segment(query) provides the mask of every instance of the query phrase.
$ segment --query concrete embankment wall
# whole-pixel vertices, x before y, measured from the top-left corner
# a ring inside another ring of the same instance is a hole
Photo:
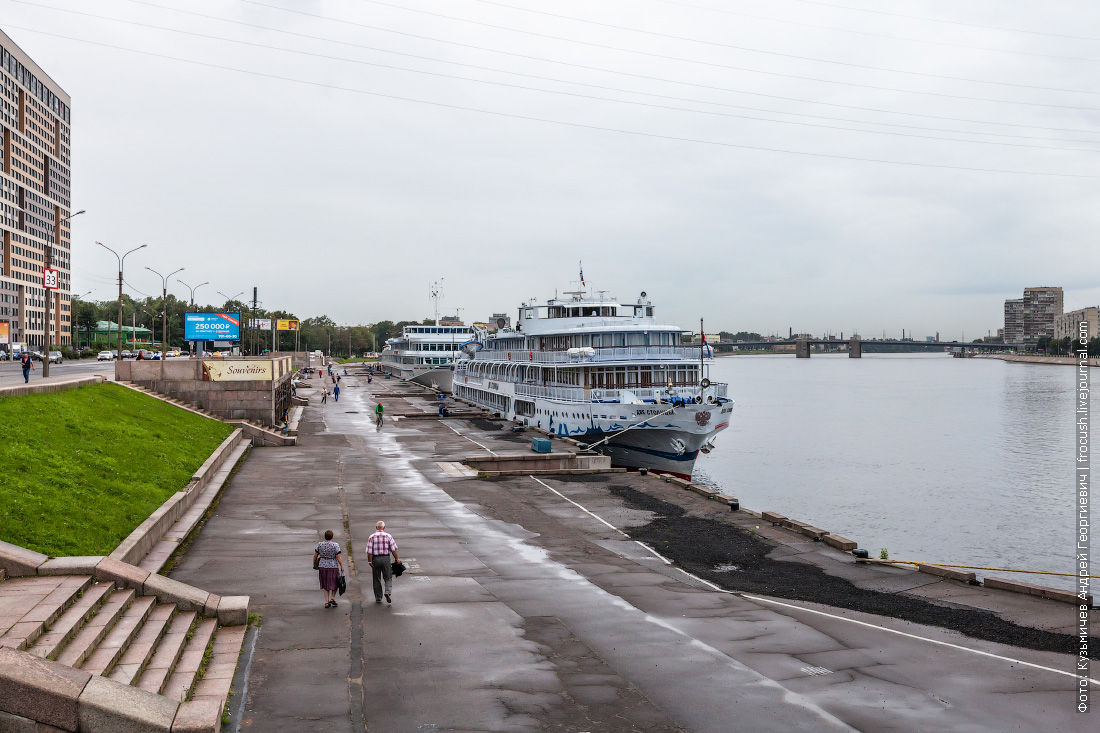
[[[994,358],[1011,362],[1053,365],[1068,365],[1075,366],[1079,363],[1077,359],[1072,357],[1058,357],[1030,355],[1001,354],[983,358]],[[1100,357],[1089,357],[1088,362],[1091,367],[1100,367]]]
[[[283,374],[272,380],[203,381],[203,360],[198,359],[159,361],[123,361],[115,363],[115,380],[131,382],[145,388],[197,406],[222,418],[252,420],[268,425],[276,425],[284,410],[290,407],[290,373]]]

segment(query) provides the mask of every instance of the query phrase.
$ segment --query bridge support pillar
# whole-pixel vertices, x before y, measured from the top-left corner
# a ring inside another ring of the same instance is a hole
[[[796,358],[810,358],[810,344],[808,340],[804,339],[797,339],[795,343],[795,352]]]
[[[852,336],[849,341],[849,358],[861,358],[861,339],[857,336]]]

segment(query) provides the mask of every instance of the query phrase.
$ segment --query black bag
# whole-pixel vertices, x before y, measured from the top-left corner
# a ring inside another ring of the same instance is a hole
[[[346,588],[346,581],[345,577],[342,573],[339,577],[337,585],[337,589],[340,595],[344,595]]]
[[[320,558],[319,555],[314,554],[316,555],[313,561],[313,569],[318,570],[319,568],[319,562]]]
[[[393,576],[397,577],[403,574],[406,570],[406,566],[401,562],[397,562],[392,565],[392,572]]]

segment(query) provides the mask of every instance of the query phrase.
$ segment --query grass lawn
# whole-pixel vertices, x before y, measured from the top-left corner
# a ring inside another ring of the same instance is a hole
[[[107,555],[172,494],[184,488],[193,474],[232,430],[232,426],[181,410],[126,388],[107,383],[58,393],[0,398],[0,464],[5,468],[0,484],[0,539],[53,556]]]

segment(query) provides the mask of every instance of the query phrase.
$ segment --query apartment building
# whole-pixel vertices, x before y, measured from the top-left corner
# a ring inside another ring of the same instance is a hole
[[[1014,300],[1006,300],[1004,309],[1005,317],[1005,344],[1012,344],[1031,349],[1035,348],[1042,337],[1055,337],[1055,320],[1063,312],[1063,292],[1061,287],[1033,287],[1024,289],[1023,298]]]
[[[3,241],[0,256],[0,351],[17,342],[41,348],[48,343],[69,345],[72,332],[71,281],[70,206],[70,96],[5,34],[0,30],[0,235]],[[47,265],[60,272],[58,290],[43,289],[43,272]]]
[[[1080,309],[1060,315],[1055,319],[1054,338],[1060,340],[1068,337],[1075,340],[1079,338],[1080,324],[1085,321],[1088,325],[1088,339],[1100,337],[1100,306],[1093,306]]]

